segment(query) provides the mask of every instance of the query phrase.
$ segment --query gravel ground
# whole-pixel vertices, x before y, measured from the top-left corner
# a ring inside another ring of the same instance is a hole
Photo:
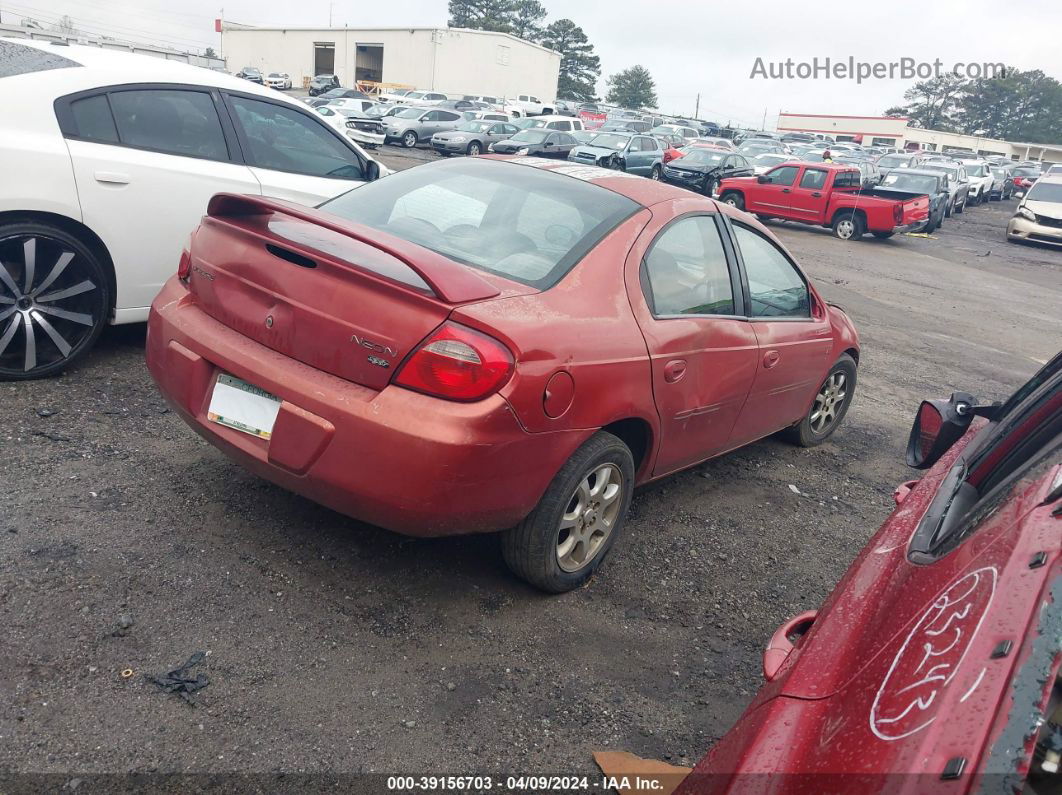
[[[251,476],[216,452],[167,410],[142,364],[144,327],[110,328],[84,365],[57,379],[0,386],[0,618],[0,771],[84,774],[131,771],[206,772],[572,773],[593,771],[591,751],[606,748],[691,764],[731,725],[760,683],[760,650],[775,627],[790,614],[816,607],[890,509],[892,487],[912,475],[902,466],[902,448],[917,401],[963,388],[988,398],[1002,398],[1059,348],[1062,252],[1007,244],[1003,231],[1014,202],[978,207],[948,221],[935,238],[841,243],[822,230],[773,223],[828,299],[844,306],[857,321],[864,347],[857,398],[842,429],[822,447],[804,451],[770,439],[643,489],[636,495],[625,536],[588,588],[559,597],[543,596],[508,575],[493,536],[414,541],[357,523]],[[168,671],[199,649],[209,654],[197,669],[211,678],[194,707],[157,689],[145,676]],[[388,147],[380,159],[401,168],[435,156]]]

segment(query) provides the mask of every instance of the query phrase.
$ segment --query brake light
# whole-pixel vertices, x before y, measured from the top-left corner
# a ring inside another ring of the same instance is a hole
[[[183,281],[187,281],[190,275],[191,269],[191,259],[189,250],[186,248],[181,251],[177,272],[178,278]]]
[[[893,210],[894,221],[898,224],[902,223],[903,215],[902,205],[898,203],[894,205]]]
[[[392,383],[412,390],[454,401],[472,401],[481,399],[497,391],[509,380],[514,368],[514,357],[507,347],[490,336],[448,320],[415,350],[395,374]]]

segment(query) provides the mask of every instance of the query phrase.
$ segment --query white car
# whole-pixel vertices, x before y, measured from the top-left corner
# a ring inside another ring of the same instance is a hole
[[[449,99],[445,94],[427,91],[410,91],[402,97],[402,102],[406,104],[417,106],[433,106]]]
[[[349,97],[330,100],[326,105],[341,113],[363,113],[370,108],[378,104],[375,100]]]
[[[176,272],[182,252],[214,193],[227,192],[263,195],[314,205],[386,173],[364,151],[305,106],[273,90],[231,76],[167,60],[92,47],[0,38],[0,107],[19,109],[0,118],[0,380],[54,375],[89,350],[105,325],[146,321],[151,302],[165,281]]]
[[[965,168],[969,181],[968,196],[968,202],[972,205],[977,205],[989,200],[994,180],[990,165],[986,161],[976,160],[963,160],[962,163]]]
[[[381,128],[379,122],[375,120],[369,121],[363,114],[355,118],[327,104],[314,109],[329,125],[359,145],[374,148],[381,146],[385,140],[385,136],[381,133],[375,131]],[[366,119],[366,123],[359,125],[357,119]],[[381,164],[381,174],[385,169]]]
[[[784,154],[774,153],[763,153],[753,157],[750,161],[753,167],[754,174],[758,175],[764,173],[781,164],[793,159],[792,157]]]
[[[555,113],[555,103],[544,102],[534,95],[524,95],[519,95],[514,98],[509,98],[509,102],[521,110],[524,115],[543,115]]]
[[[511,118],[519,118],[528,114],[523,107],[513,102],[508,102],[503,98],[491,95],[462,95],[461,98],[467,100],[477,102],[482,102],[488,105],[492,108],[507,115]]]
[[[290,76],[286,73],[278,73],[275,72],[267,74],[265,81],[265,86],[280,90],[290,90],[292,87]]]

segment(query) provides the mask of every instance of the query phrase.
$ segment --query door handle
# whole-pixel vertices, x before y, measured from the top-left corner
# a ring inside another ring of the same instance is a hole
[[[811,194],[812,197],[821,197],[821,192],[817,192],[817,191]]]
[[[787,194],[791,192],[792,191],[788,188],[784,188],[783,187],[782,192]]]
[[[104,171],[97,171],[93,173],[96,181],[107,184],[127,184],[131,181],[129,175],[124,173]]]
[[[685,360],[671,360],[664,366],[664,380],[669,383],[674,383],[681,379],[686,372],[687,364]]]
[[[766,369],[770,369],[776,366],[780,360],[780,353],[776,350],[768,350],[764,356],[763,361],[763,365]]]

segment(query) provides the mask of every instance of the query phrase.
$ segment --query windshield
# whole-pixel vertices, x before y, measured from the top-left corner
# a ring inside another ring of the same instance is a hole
[[[1033,176],[1037,177],[1041,175],[1041,171],[1037,168],[1033,167],[1018,167],[1013,170],[1014,175],[1026,177]]]
[[[591,142],[592,146],[610,149],[618,151],[624,148],[630,139],[628,136],[607,133],[597,135]]]
[[[759,154],[754,159],[756,164],[763,166],[771,166],[782,162],[788,159],[785,156],[776,154]]]
[[[426,96],[426,92],[411,91],[405,95],[405,99],[411,100],[411,101],[415,100],[422,99]]]
[[[933,176],[905,173],[890,172],[881,183],[883,187],[915,193],[935,193],[938,189],[939,178]]]
[[[386,104],[379,103],[371,106],[364,111],[366,115],[373,117],[380,117],[388,113],[393,107]]]
[[[493,126],[493,122],[485,121],[470,121],[459,124],[455,129],[456,131],[471,132],[484,132]]]
[[[910,157],[899,155],[886,155],[878,160],[878,166],[887,168],[898,167],[905,167],[909,165],[910,161]]]
[[[535,144],[543,142],[550,134],[548,130],[538,129],[531,129],[527,130],[522,130],[507,140],[514,142],[527,143],[533,143]]]
[[[1027,200],[1057,203],[1062,202],[1062,183],[1041,182],[1036,183],[1027,193]]]
[[[321,205],[324,210],[412,242],[461,263],[542,289],[552,286],[616,225],[639,209],[638,205],[625,197],[585,181],[517,164],[464,158],[401,171],[348,192]]]
[[[922,166],[927,170],[942,172],[948,174],[952,180],[956,180],[958,177],[958,168],[937,163],[930,163]]]
[[[694,164],[717,165],[721,163],[728,154],[702,148],[687,148],[683,150],[686,154],[681,160],[680,165]]]
[[[986,175],[985,166],[978,164],[970,164],[965,167],[969,176],[982,177]]]
[[[513,122],[516,126],[522,129],[532,129],[545,127],[546,123],[544,120],[536,118],[524,118]]]
[[[396,118],[407,119],[417,119],[427,111],[421,108],[408,108],[395,114]]]

